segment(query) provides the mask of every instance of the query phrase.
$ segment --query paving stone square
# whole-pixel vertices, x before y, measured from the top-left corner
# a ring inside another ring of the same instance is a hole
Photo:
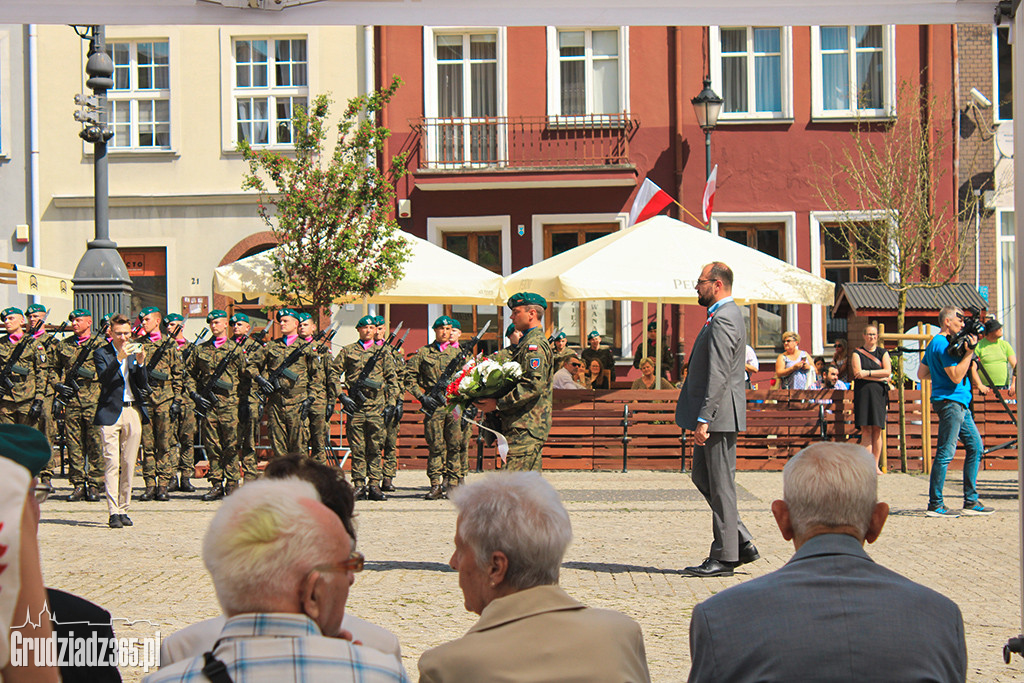
[[[553,472],[544,474],[562,494],[574,525],[574,539],[563,564],[560,584],[585,604],[621,610],[642,624],[653,682],[683,682],[689,669],[688,625],[692,607],[712,594],[780,567],[794,552],[779,534],[768,506],[781,494],[781,472],[740,472],[737,476],[740,514],[753,534],[762,558],[730,578],[697,579],[683,575],[682,568],[704,559],[711,541],[710,512],[685,473],[684,472]],[[170,502],[133,503],[130,514],[136,526],[120,530],[108,529],[105,504],[50,499],[43,505],[40,537],[46,584],[81,595],[107,608],[115,617],[138,623],[114,622],[118,635],[150,635],[156,623],[163,635],[220,612],[200,555],[201,539],[218,504],[199,501],[205,485],[195,494],[173,494]],[[927,477],[890,473],[880,479],[880,498],[891,504],[892,512],[880,539],[867,550],[876,561],[956,600],[964,614],[971,682],[1024,681],[1024,660],[1002,663],[1001,645],[1020,632],[1020,544],[1016,472],[981,471],[979,478],[980,497],[997,511],[989,517],[926,518]],[[389,501],[357,503],[358,546],[368,560],[351,591],[348,609],[399,634],[406,669],[415,681],[417,659],[424,650],[462,635],[477,618],[464,610],[456,574],[448,566],[456,516],[450,502],[421,500],[427,489],[424,472],[402,471],[396,480],[399,490]],[[959,500],[959,472],[949,472],[947,501]],[[141,680],[141,670],[126,667],[122,672],[126,681]],[[58,480],[59,494],[70,493],[66,481]],[[879,638],[887,637],[884,624],[879,624]]]

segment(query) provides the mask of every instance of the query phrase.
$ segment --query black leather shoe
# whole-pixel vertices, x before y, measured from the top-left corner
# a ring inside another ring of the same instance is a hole
[[[156,494],[156,490],[155,486],[146,486],[144,492],[139,496],[138,501],[149,501],[153,500]]]
[[[354,496],[354,500],[360,500],[367,499],[367,488],[364,484],[360,484],[355,487]]]
[[[158,486],[153,497],[154,500],[159,501],[169,501],[168,491],[167,487],[163,486]]]
[[[183,492],[190,493],[197,492],[195,486],[191,484],[189,476],[185,473],[181,473],[180,482],[177,488],[178,491]]]
[[[100,499],[100,495],[98,487],[94,486],[88,486],[86,489],[85,500],[89,502],[98,502]]]
[[[108,524],[110,528],[123,528],[123,523],[119,515],[114,514],[109,516]]]
[[[209,491],[200,498],[204,501],[214,501],[222,499],[225,495],[225,492],[220,483],[215,483]]]
[[[121,523],[124,527],[128,527],[133,526],[132,520],[125,514],[119,515]]]
[[[370,485],[367,489],[366,495],[367,499],[375,501],[383,501],[387,500],[387,496],[382,492],[381,488],[376,485]]]
[[[392,492],[396,491],[393,481],[391,477],[386,477],[382,479],[381,490],[385,492]]]
[[[756,548],[752,543],[748,541],[740,547],[737,566],[751,563],[761,558]]]
[[[176,476],[172,476],[172,477],[166,489],[167,493],[176,492],[180,489],[179,488],[178,480]]]
[[[74,487],[73,492],[66,498],[70,502],[76,502],[80,501],[84,499],[86,495],[86,489],[84,485],[78,485]]]
[[[713,558],[707,557],[701,565],[697,566],[684,568],[684,571],[691,576],[702,577],[729,576],[733,576],[735,564],[730,562],[724,562]]]
[[[438,500],[444,498],[445,494],[444,490],[440,484],[432,484],[432,485],[428,493],[424,497],[425,500]]]

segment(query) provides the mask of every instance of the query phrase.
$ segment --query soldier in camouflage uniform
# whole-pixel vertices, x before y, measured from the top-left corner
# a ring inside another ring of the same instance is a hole
[[[146,307],[138,314],[141,327],[137,341],[142,344],[146,356],[150,393],[144,400],[149,416],[149,422],[142,426],[144,492],[139,497],[139,501],[169,501],[168,488],[175,473],[171,457],[172,445],[176,438],[176,423],[180,420],[182,409],[183,382],[182,378],[183,370],[180,355],[173,340],[176,329],[181,323],[170,323],[165,332],[172,337],[168,344],[161,331],[162,313],[155,307]]]
[[[510,393],[498,399],[484,399],[476,402],[482,412],[489,412],[496,409],[500,412],[503,433],[510,444],[506,468],[511,471],[542,469],[542,449],[551,427],[552,419],[552,353],[542,326],[543,314],[547,304],[545,298],[533,293],[517,293],[506,302],[512,312],[513,325],[524,334],[516,348],[512,359],[521,365],[523,373]]]
[[[462,430],[462,440],[459,459],[459,463],[456,480],[449,483],[449,488],[463,484],[469,469],[469,450],[472,434],[472,424],[468,419],[475,419],[477,411],[472,409],[469,415],[463,415],[460,420],[459,424]],[[459,340],[461,336],[461,324],[456,320],[452,318],[452,324],[451,343],[457,351],[459,347]],[[468,351],[472,352],[472,348]]]
[[[330,381],[329,375],[333,374],[329,369],[331,358],[327,344],[315,344],[308,347],[314,350],[319,371],[323,380],[318,385],[310,411],[305,425],[306,433],[305,439],[311,449],[311,457],[318,462],[326,464],[327,460],[327,392]],[[311,341],[316,333],[316,324],[311,314],[304,312],[298,312],[299,325],[298,329],[300,340],[305,341]]]
[[[393,346],[389,347],[396,371],[398,383],[391,395],[385,398],[388,405],[392,406],[391,419],[385,421],[384,428],[385,432],[382,465],[383,478],[381,484],[382,492],[392,492],[396,490],[393,481],[397,474],[397,440],[402,416],[404,409],[404,398],[406,382],[406,364],[401,349],[401,340],[397,340]],[[383,343],[388,333],[386,322],[383,316],[376,316],[374,321],[377,326],[376,342]]]
[[[182,375],[181,411],[179,417],[172,421],[174,431],[169,459],[172,472],[177,472],[172,477],[168,490],[170,492],[178,491],[191,494],[197,490],[189,480],[194,474],[194,447],[197,428],[191,393],[195,391],[194,382],[191,375],[192,349],[185,336],[184,329],[184,317],[175,313],[170,313],[164,318],[168,326],[175,325],[174,332],[175,346],[181,359]]]
[[[373,316],[364,316],[357,323],[359,340],[342,348],[335,360],[338,375],[344,377],[345,397],[340,399],[347,415],[346,436],[351,453],[353,485],[356,489],[356,500],[363,498],[380,501],[387,500],[381,489],[382,471],[381,456],[384,440],[384,416],[387,400],[398,392],[398,374],[390,350],[377,345],[374,338],[378,329]],[[360,387],[358,382],[366,364],[376,356],[373,368]],[[361,394],[364,402],[358,406],[357,393]]]
[[[614,375],[614,358],[610,347],[601,345],[601,334],[593,329],[587,336],[587,346],[579,352],[580,357],[583,361],[586,369],[589,369],[592,360],[598,360],[604,370],[609,370]]]
[[[254,378],[264,392],[271,391],[266,401],[267,425],[273,456],[295,454],[306,455],[308,451],[303,435],[303,418],[311,411],[313,402],[323,381],[322,373],[318,364],[316,350],[312,344],[305,346],[296,360],[279,372],[295,349],[304,345],[297,333],[298,324],[297,313],[292,309],[285,308],[278,311],[276,315],[282,332],[282,337],[269,342],[264,349],[263,376]],[[260,383],[268,382],[268,377],[275,377],[270,385]]]
[[[0,424],[21,424],[35,427],[42,417],[44,400],[47,383],[48,364],[42,345],[35,338],[26,341],[18,361],[13,367],[7,377],[14,385],[9,393],[4,392],[0,398]],[[16,347],[28,330],[25,326],[25,317],[22,310],[12,307],[6,309],[0,314],[8,335],[0,344],[0,367],[5,365]]]
[[[72,334],[59,342],[54,346],[50,367],[51,384],[55,387],[56,400],[63,406],[65,427],[64,436],[68,461],[69,481],[74,488],[67,500],[75,502],[84,499],[93,502],[100,500],[99,492],[104,488],[104,471],[103,452],[99,428],[93,425],[101,388],[97,378],[93,354],[86,346],[92,334],[92,313],[87,309],[74,309],[70,315]],[[67,375],[81,353],[84,360],[74,378]],[[79,386],[75,392],[69,385],[72,380]],[[105,339],[98,339],[96,344],[102,344]]]
[[[502,363],[511,360],[515,352],[516,345],[522,337],[522,333],[516,329],[514,323],[510,323],[506,330],[505,336],[509,341],[509,345],[495,352],[490,357],[497,362]]]
[[[55,421],[52,414],[52,405],[54,390],[50,380],[50,366],[53,360],[52,353],[52,347],[58,340],[54,335],[46,331],[44,326],[40,325],[35,337],[37,343],[41,345],[47,362],[47,367],[45,371],[47,379],[41,417],[35,427],[44,434],[51,445],[51,458],[47,465],[38,475],[39,485],[48,489],[52,492],[50,481],[54,473],[60,466],[60,458],[59,451],[53,451],[52,446],[58,443],[58,435]],[[26,310],[29,328],[33,327],[45,319],[47,314],[45,307],[40,304],[32,304]]]
[[[252,382],[252,375],[257,373],[264,360],[263,346],[260,339],[248,337],[251,331],[251,321],[245,313],[234,313],[229,321],[233,327],[233,338],[238,343],[243,343],[247,370],[241,377],[238,388],[239,398],[239,425],[238,446],[242,475],[246,482],[258,479],[259,473],[255,447],[257,442],[259,425],[259,398],[258,393]]]
[[[436,408],[431,416],[424,418],[424,429],[429,452],[427,472],[431,488],[424,498],[431,501],[442,498],[447,494],[442,484],[442,476],[449,484],[453,477],[457,480],[461,460],[462,432],[458,418],[443,404],[439,406],[428,406]],[[450,346],[451,319],[441,315],[433,324],[435,341],[419,349],[408,362],[406,371],[407,389],[421,404],[440,378],[449,362],[458,351]]]
[[[557,368],[561,368],[564,363],[567,359],[576,355],[575,351],[568,348],[568,341],[565,333],[560,331],[554,337],[551,343],[553,358],[553,367]]]
[[[239,401],[238,387],[240,378],[246,371],[245,355],[239,345],[228,336],[228,315],[222,310],[213,310],[207,317],[212,337],[196,347],[192,355],[191,370],[196,389],[191,399],[205,413],[200,422],[209,465],[208,478],[211,484],[210,491],[202,496],[203,501],[219,500],[237,488],[239,477],[238,452],[237,448]],[[203,405],[207,398],[200,394],[212,383],[213,405]],[[229,359],[221,374],[215,376],[224,359]]]

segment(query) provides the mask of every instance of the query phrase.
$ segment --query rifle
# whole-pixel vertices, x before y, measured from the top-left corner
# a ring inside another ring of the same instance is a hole
[[[481,331],[467,343],[464,348],[460,343],[460,351],[448,364],[432,388],[420,398],[421,405],[420,410],[429,418],[440,407],[446,404],[446,390],[457,372],[462,366],[469,351],[473,350],[490,327],[491,321],[489,320]]]
[[[182,358],[183,364],[187,361],[191,353],[198,344],[200,342],[205,338],[209,331],[208,328],[203,328],[192,342],[188,343],[182,351]]]
[[[101,339],[109,327],[109,320],[105,318],[96,332],[86,343],[82,344],[78,354],[72,364],[66,371],[63,383],[55,384],[55,394],[54,405],[59,409],[65,406],[67,401],[77,395],[81,388],[76,379],[82,377],[89,379],[95,379],[95,372],[91,376],[83,374],[82,367],[92,354]]]
[[[367,387],[369,379],[382,352],[391,346],[397,334],[403,325],[403,320],[390,334],[386,341],[378,348],[364,365],[355,383],[350,387],[347,395],[343,393],[339,397],[342,404],[343,411],[347,414],[351,415],[363,408],[367,399],[363,392]]]
[[[305,349],[312,344],[321,340],[327,335],[328,331],[320,331],[309,340],[297,345],[278,367],[266,378],[257,374],[254,378],[260,393],[264,399],[269,397],[281,388],[280,379],[284,377],[293,381],[299,376],[287,369],[301,357]]]
[[[553,330],[552,334],[548,338],[548,343],[550,344],[554,342],[555,338],[561,334],[563,330],[560,327]]]
[[[146,369],[149,377],[158,381],[165,381],[169,377],[163,373],[155,371],[157,365],[175,341],[177,329],[174,335],[171,334],[170,326],[168,326],[167,337],[160,345],[147,364]],[[184,328],[184,321],[178,325]]]
[[[403,398],[405,393],[404,386],[401,386],[399,396],[394,406],[389,406],[384,409],[384,422],[386,427],[390,427],[393,424],[397,424],[401,419],[404,413],[404,402]],[[406,333],[396,342],[393,348],[395,353],[400,353],[403,344],[411,329],[407,329]]]
[[[51,337],[44,342],[43,347],[44,353],[49,350],[52,345],[57,341],[56,334],[61,334],[65,332],[67,328],[68,322],[64,320],[61,324],[59,328],[51,334]]]
[[[327,334],[324,339],[322,343],[317,347],[316,352],[319,355],[321,355],[327,351],[337,331],[336,329],[331,329]]]
[[[34,340],[34,336],[43,324],[44,320],[40,320],[37,324],[24,333],[21,339],[15,346],[3,368],[0,371],[0,397],[13,393],[14,385],[11,376],[15,371],[18,361],[30,342]]]
[[[224,382],[220,379],[235,355],[243,346],[249,338],[247,334],[241,341],[236,341],[234,346],[220,362],[211,375],[206,384],[199,392],[192,392],[191,397],[195,405],[194,410],[198,415],[205,417],[209,410],[218,403],[218,399],[214,392],[216,388],[226,389],[231,387]]]

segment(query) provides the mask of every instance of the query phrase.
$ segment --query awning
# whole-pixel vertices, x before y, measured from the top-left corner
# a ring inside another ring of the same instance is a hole
[[[895,315],[897,308],[897,293],[881,283],[845,283],[840,288],[833,311],[833,317],[844,317],[849,314],[880,313],[891,313]],[[907,302],[907,311],[917,314],[924,312],[937,314],[940,309],[947,306],[954,306],[964,310],[972,306],[982,310],[987,310],[988,304],[971,284],[953,283],[930,288],[915,288],[908,291]]]

